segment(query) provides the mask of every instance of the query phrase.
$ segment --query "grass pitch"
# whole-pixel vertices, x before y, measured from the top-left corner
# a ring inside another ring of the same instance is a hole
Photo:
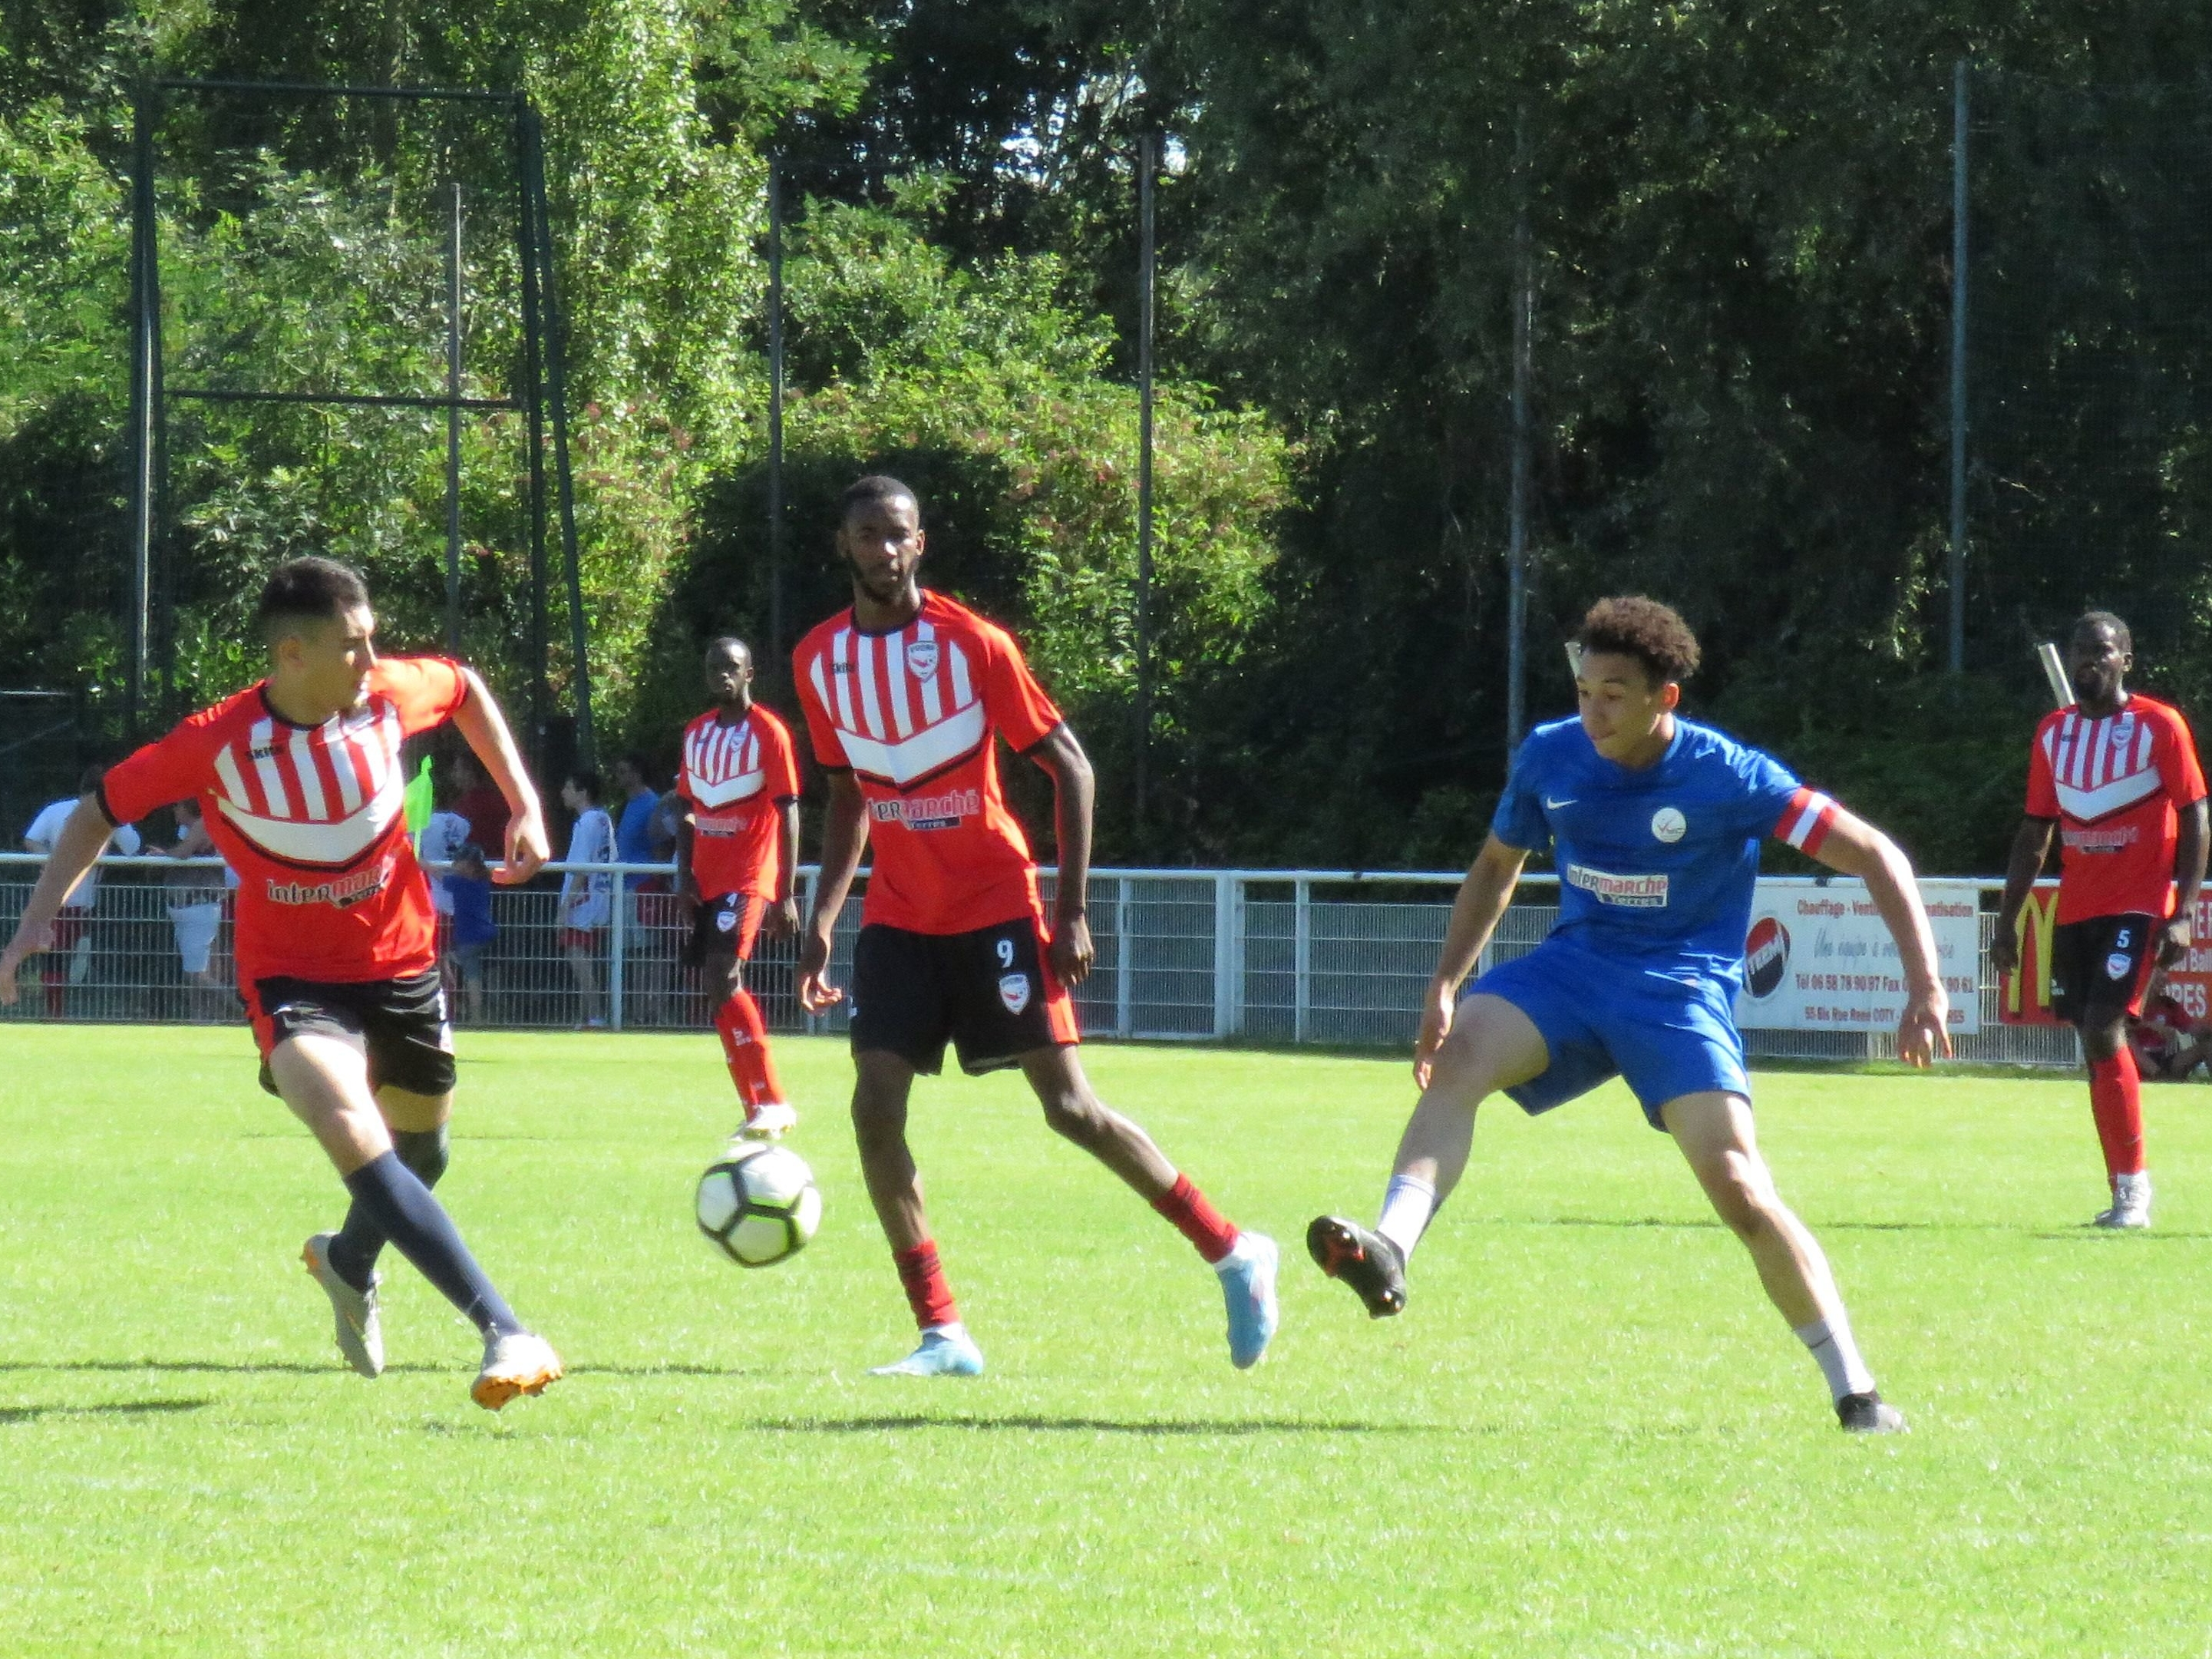
[[[1095,1078],[1243,1224],[1274,1233],[1285,1250],[1283,1334],[1255,1373],[1228,1366],[1215,1282],[1177,1237],[1103,1172],[1048,1134],[1013,1078],[924,1084],[913,1125],[951,1277],[993,1369],[974,1383],[869,1379],[912,1334],[843,1127],[846,1060],[832,1042],[779,1043],[829,1212],[815,1245],[778,1269],[741,1273],[691,1231],[689,1188],[734,1115],[712,1037],[465,1035],[454,1162],[441,1193],[508,1296],[568,1357],[568,1381],[494,1418],[467,1403],[474,1336],[404,1264],[386,1257],[390,1374],[371,1384],[341,1369],[298,1243],[338,1216],[342,1191],[302,1131],[256,1090],[244,1031],[11,1027],[0,1034],[0,1653],[183,1655],[2204,1654],[2211,1645],[2212,1090],[2149,1091],[2159,1230],[2130,1238],[2084,1232],[2101,1187],[2082,1086],[2075,1082],[1764,1074],[1760,1123],[1784,1191],[1827,1243],[1872,1364],[1916,1431],[1881,1442],[1841,1437],[1812,1365],[1759,1296],[1747,1261],[1617,1085],[1539,1122],[1488,1108],[1470,1176],[1423,1247],[1406,1316],[1375,1325],[1303,1260],[1302,1224],[1323,1207],[1370,1214],[1411,1094],[1401,1062],[1142,1047],[1088,1050]]]

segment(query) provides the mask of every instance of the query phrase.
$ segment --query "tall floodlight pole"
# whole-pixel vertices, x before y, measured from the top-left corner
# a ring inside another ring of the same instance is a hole
[[[1969,66],[1963,57],[1954,64],[1954,224],[1952,252],[1954,271],[1951,343],[1950,523],[1948,556],[1949,616],[1948,667],[1954,675],[1962,672],[1966,600],[1968,264],[1968,173]]]
[[[134,102],[134,171],[132,200],[132,308],[131,392],[132,405],[131,551],[126,631],[130,653],[126,681],[128,730],[135,741],[147,714],[150,569],[156,493],[154,404],[158,368],[156,319],[159,304],[153,171],[157,92],[150,86],[141,86]]]
[[[1517,749],[1526,728],[1527,528],[1529,465],[1528,398],[1534,298],[1532,261],[1527,198],[1525,118],[1516,126],[1516,205],[1514,239],[1508,571],[1509,577],[1507,740],[1509,751]]]
[[[1152,722],[1151,594],[1153,576],[1155,222],[1154,179],[1158,163],[1157,135],[1149,131],[1140,136],[1139,148],[1139,250],[1138,328],[1139,410],[1136,604],[1136,742],[1133,772],[1135,828],[1140,839],[1148,814],[1148,760]]]
[[[460,539],[460,480],[463,195],[459,182],[452,184],[447,255],[448,315],[447,346],[447,457],[446,477],[447,535],[446,562],[446,644],[449,654],[458,657],[461,653]]]
[[[785,357],[782,274],[782,210],[780,156],[773,153],[769,156],[767,182],[769,288],[768,311],[769,387],[768,416],[769,438],[767,496],[770,659],[779,678],[785,666],[784,475],[783,413]]]

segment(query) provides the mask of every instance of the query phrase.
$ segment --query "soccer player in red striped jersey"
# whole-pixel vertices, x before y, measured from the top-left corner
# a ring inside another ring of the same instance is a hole
[[[562,1364],[550,1345],[523,1326],[472,1257],[430,1188],[443,1171],[455,1072],[435,951],[435,908],[404,826],[402,741],[452,720],[511,806],[501,882],[526,882],[548,855],[540,807],[495,700],[473,671],[441,658],[379,658],[368,592],[356,571],[331,560],[307,556],[280,565],[266,583],[255,617],[272,657],[268,678],[190,718],[112,769],[75,807],[0,958],[0,1001],[13,1001],[19,963],[41,943],[64,894],[96,857],[112,828],[187,798],[198,798],[210,838],[239,878],[234,945],[240,991],[262,1057],[262,1080],[313,1133],[352,1197],[343,1227],[308,1239],[302,1258],[332,1303],[339,1347],[356,1371],[374,1377],[384,1366],[374,1261],[388,1241],[478,1327],[486,1351],[471,1397],[491,1410],[557,1380]]]
[[[684,804],[676,854],[678,902],[687,929],[684,957],[719,998],[714,1021],[744,1114],[738,1138],[778,1138],[797,1123],[771,1058],[765,1022],[744,980],[757,936],[782,939],[796,933],[799,921],[793,891],[799,829],[799,783],[793,745],[783,721],[752,701],[752,655],[743,640],[725,636],[710,642],[705,656],[705,684],[714,706],[685,727],[676,789]]]
[[[2112,1203],[2094,1219],[2099,1227],[2131,1230],[2149,1225],[2152,1188],[2146,1165],[2138,1066],[2125,1036],[2129,1018],[2140,1012],[2152,969],[2179,962],[2190,951],[2193,915],[2208,858],[2206,784],[2188,723],[2175,708],[2125,688],[2133,648],[2127,623],[2108,611],[2090,611],[2079,619],[2069,639],[2069,666],[2077,702],[2043,718],[2032,743],[2026,815],[2015,836],[1991,957],[2001,971],[2017,969],[2019,914],[2046,860],[2054,830],[2061,840],[2062,872],[2050,968],[2054,1008],[2078,1028],[2089,1073],[2092,1110],[2107,1171]]]
[[[801,947],[800,998],[810,1012],[828,1010],[845,994],[827,978],[832,931],[866,847],[874,852],[853,970],[850,1037],[857,1077],[853,1114],[865,1176],[922,1337],[915,1352],[877,1374],[976,1375],[983,1358],[959,1317],[927,1225],[921,1183],[904,1133],[908,1096],[915,1073],[938,1073],[948,1040],[969,1073],[1018,1066],[1054,1130],[1097,1157],[1179,1229],[1218,1273],[1227,1304],[1231,1362],[1247,1368],[1260,1359],[1276,1326],[1274,1243],[1232,1226],[1136,1124],[1107,1107],[1093,1091],[1075,1054],[1079,1036],[1069,991],[1087,975],[1093,958],[1085,908],[1091,827],[1092,775],[1082,748],[1005,631],[918,583],[926,538],[914,492],[895,479],[861,478],[844,495],[836,547],[852,577],[854,605],[812,629],[793,653],[794,676],[816,756],[831,781],[820,884]],[[1029,844],[1001,793],[996,750],[1000,737],[1054,780],[1060,876],[1053,922],[1047,930]]]

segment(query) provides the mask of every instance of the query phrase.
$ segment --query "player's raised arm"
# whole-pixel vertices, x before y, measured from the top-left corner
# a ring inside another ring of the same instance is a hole
[[[1937,1056],[1950,1057],[1953,1049],[1948,1032],[1948,997],[1942,986],[1933,933],[1909,859],[1885,834],[1831,802],[1824,836],[1804,848],[1815,859],[1838,872],[1863,879],[1895,944],[1907,988],[1907,1005],[1899,1029],[1899,1056],[1912,1066],[1925,1066]]]
[[[510,807],[503,866],[491,873],[500,884],[514,885],[530,881],[550,856],[541,802],[526,769],[504,716],[491,692],[473,669],[463,669],[467,694],[451,719]]]
[[[848,769],[829,771],[830,797],[825,818],[820,872],[812,910],[806,925],[799,965],[799,996],[809,1012],[821,1012],[842,1000],[843,991],[826,979],[832,935],[867,842],[864,793]]]
[[[1492,833],[1487,837],[1456,894],[1438,965],[1424,1004],[1413,1064],[1417,1085],[1426,1090],[1434,1056],[1450,1030],[1460,987],[1473,969],[1510,902],[1528,854],[1527,849],[1511,847]]]
[[[25,957],[46,947],[51,928],[69,892],[96,862],[113,830],[96,793],[82,796],[57,836],[6,948],[0,950],[0,1006],[12,1006],[17,1000],[17,976]]]
[[[1087,921],[1087,885],[1093,823],[1096,779],[1090,763],[1073,731],[1063,721],[1027,753],[1054,781],[1058,871],[1054,919],[1048,950],[1054,972],[1071,988],[1081,984],[1091,972],[1094,953]]]

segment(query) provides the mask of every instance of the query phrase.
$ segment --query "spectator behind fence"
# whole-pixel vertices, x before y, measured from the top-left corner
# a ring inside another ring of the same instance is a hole
[[[66,1016],[66,987],[84,982],[88,975],[93,949],[92,927],[100,890],[100,872],[95,865],[70,889],[50,932],[41,967],[47,1018],[58,1019]],[[50,854],[61,829],[78,804],[78,798],[68,798],[51,803],[38,814],[24,833],[24,850],[41,855]],[[143,845],[137,830],[126,823],[115,827],[101,851],[136,855]],[[96,764],[86,769],[80,779],[80,797],[97,789],[106,769]]]
[[[192,1013],[204,1018],[220,1011],[222,985],[213,971],[213,950],[222,921],[225,882],[236,880],[226,864],[222,869],[188,867],[172,872],[164,878],[165,897],[185,977],[191,989]],[[220,855],[205,826],[199,800],[190,797],[174,805],[178,834],[166,855],[179,860],[214,858]]]
[[[474,842],[489,860],[503,855],[510,809],[502,793],[491,781],[471,752],[456,754],[449,769],[455,795],[453,809],[468,823],[467,840]]]
[[[492,884],[482,848],[466,840],[453,849],[452,868],[436,885],[448,908],[450,925],[445,962],[448,982],[458,986],[467,1024],[482,1024],[484,983],[484,958],[498,932],[492,911]]]
[[[436,949],[441,963],[447,959],[453,913],[453,899],[439,878],[442,867],[453,862],[455,848],[473,840],[469,820],[448,805],[452,793],[450,781],[436,785],[438,804],[416,836],[417,860],[429,874],[432,898],[437,918]],[[455,987],[451,974],[444,975],[449,994]]]
[[[596,964],[611,916],[612,874],[571,872],[563,876],[559,908],[559,945],[574,977],[581,1002],[580,1028],[599,1028],[607,1024],[602,1006]],[[580,768],[563,783],[562,799],[574,818],[566,862],[573,866],[612,865],[617,848],[611,818],[599,803],[602,786],[597,771]]]
[[[2200,1063],[2212,1068],[2212,1021],[2194,1021],[2169,988],[2163,969],[2152,975],[2142,1015],[2129,1020],[2128,1040],[2135,1053],[2140,1076],[2149,1080],[2185,1081]]]
[[[615,764],[615,781],[624,798],[615,836],[619,861],[626,864],[642,864],[653,862],[651,823],[660,798],[649,783],[650,769],[643,756],[633,750],[621,757]],[[625,875],[623,884],[626,891],[656,889],[662,884],[657,878],[638,875]]]

